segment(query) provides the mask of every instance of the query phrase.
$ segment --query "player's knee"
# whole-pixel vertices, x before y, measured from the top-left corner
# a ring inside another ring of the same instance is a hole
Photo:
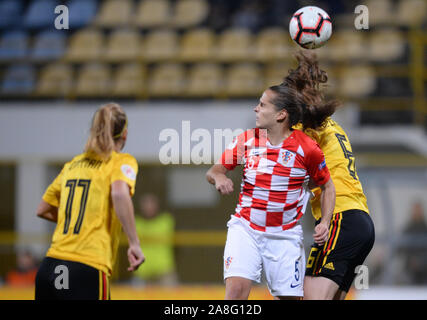
[[[327,278],[323,277],[306,277],[304,281],[304,300],[332,300],[337,292],[339,288],[337,284],[333,281]]]
[[[226,288],[226,294],[225,299],[230,300],[243,300],[248,299],[249,294],[250,290],[250,286],[246,281],[242,281],[239,279],[227,279]]]
[[[248,298],[248,294],[245,287],[243,285],[239,284],[233,284],[226,293],[226,299],[229,300],[244,300]]]

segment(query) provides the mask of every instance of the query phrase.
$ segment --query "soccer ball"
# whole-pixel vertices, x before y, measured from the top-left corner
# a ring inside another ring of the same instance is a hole
[[[323,10],[314,6],[307,6],[300,9],[294,13],[290,21],[289,30],[291,36],[294,41],[305,49],[314,49],[323,46],[329,39],[332,33],[332,23],[328,14]]]

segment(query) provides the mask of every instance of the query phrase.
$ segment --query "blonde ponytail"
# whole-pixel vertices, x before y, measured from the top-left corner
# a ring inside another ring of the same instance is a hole
[[[127,124],[127,118],[122,108],[118,104],[110,103],[103,106],[97,110],[93,117],[90,133],[85,148],[85,152],[93,152],[104,158],[108,158],[115,147],[115,142],[121,138]]]

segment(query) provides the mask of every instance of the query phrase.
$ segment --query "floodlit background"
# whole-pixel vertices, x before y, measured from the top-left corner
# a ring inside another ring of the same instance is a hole
[[[321,1],[243,0],[0,0],[0,299],[32,299],[34,271],[47,250],[54,225],[34,217],[36,207],[45,189],[66,161],[83,150],[93,112],[103,103],[114,101],[122,104],[129,117],[129,140],[125,150],[136,157],[140,165],[134,202],[137,216],[142,212],[156,211],[156,197],[161,216],[156,220],[139,220],[147,263],[138,276],[126,272],[126,238],[121,247],[112,282],[112,299],[222,299],[224,294],[222,274],[226,224],[237,202],[241,173],[238,169],[230,175],[235,183],[235,192],[230,196],[221,198],[203,176],[210,166],[186,161],[197,154],[197,143],[210,140],[214,162],[215,129],[247,129],[254,126],[253,108],[264,88],[279,82],[294,65],[292,55],[298,48],[289,37],[288,28],[291,14],[304,5],[316,5],[328,12],[333,21],[333,38],[322,48],[316,49],[321,65],[329,74],[328,95],[340,98],[344,105],[335,116],[351,140],[358,170],[376,228],[376,243],[366,262],[369,272],[369,290],[352,289],[349,299],[427,299],[427,107],[426,103],[427,27],[427,2],[422,0]],[[158,154],[173,137],[178,139],[179,164],[162,164]],[[355,6],[365,4],[369,10],[369,30],[355,30]],[[66,5],[69,15],[69,29],[55,30],[55,20],[63,11],[54,12],[57,5]],[[313,219],[308,211],[303,220],[307,253],[312,241]],[[250,299],[272,299],[264,286],[256,286]],[[198,129],[205,129],[206,136],[190,136]],[[225,137],[218,149],[224,149]]]

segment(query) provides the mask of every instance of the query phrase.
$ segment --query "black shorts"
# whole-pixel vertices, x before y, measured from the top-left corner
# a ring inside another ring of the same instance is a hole
[[[35,285],[35,300],[110,300],[109,280],[107,275],[103,272],[97,269],[82,263],[72,261],[56,259],[49,257],[45,257],[42,262],[36,276]]]
[[[369,214],[360,210],[350,210],[334,214],[330,224],[329,233],[329,239],[322,247],[314,243],[311,248],[306,267],[306,276],[322,276],[330,279],[339,285],[339,289],[343,291],[348,292],[356,275],[355,268],[363,263],[373,246],[375,239],[375,234],[374,225]],[[318,219],[316,226],[320,221]]]

